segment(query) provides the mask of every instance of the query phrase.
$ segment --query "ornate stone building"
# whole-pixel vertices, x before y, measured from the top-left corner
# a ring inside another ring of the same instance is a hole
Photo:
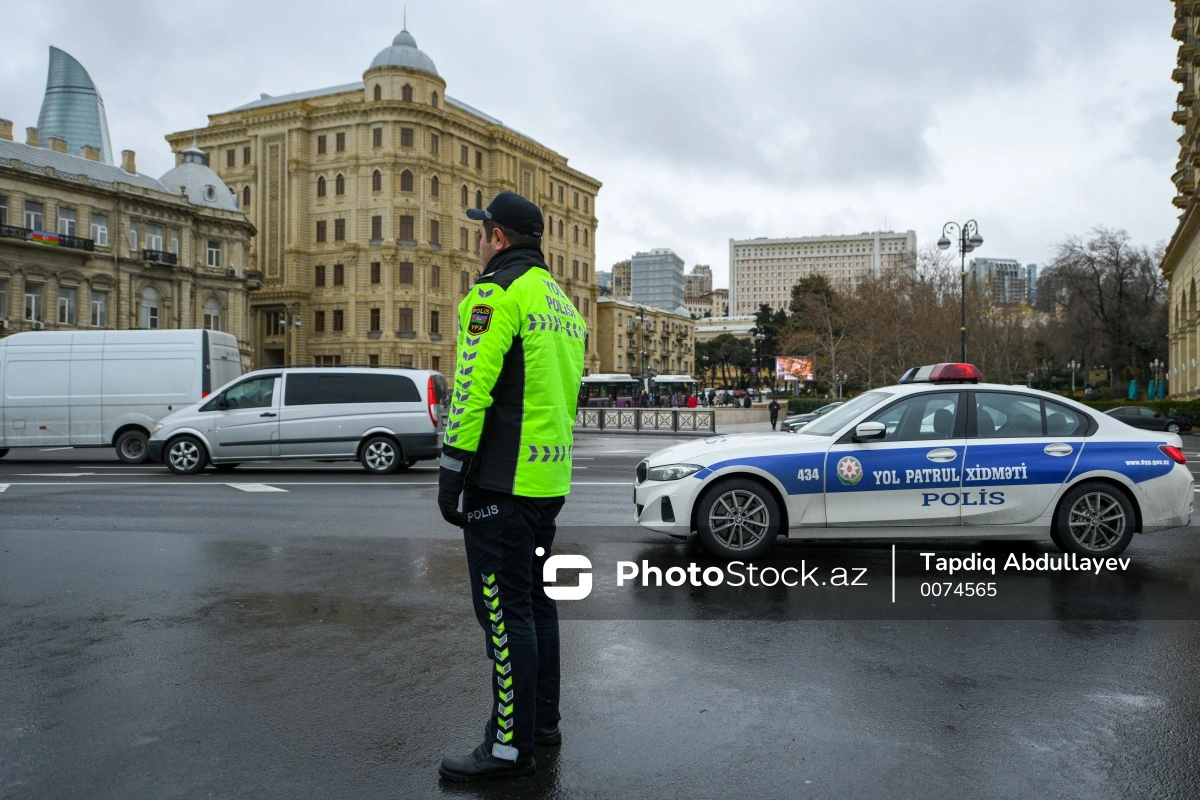
[[[465,217],[467,207],[482,207],[501,190],[517,191],[541,206],[547,224],[543,247],[553,274],[592,329],[598,288],[593,281],[598,181],[568,166],[567,159],[488,115],[446,95],[446,83],[406,30],[375,57],[359,82],[259,100],[209,117],[209,125],[195,133],[199,146],[211,155],[213,166],[242,199],[245,210],[259,230],[250,251],[250,266],[264,274],[264,286],[251,297],[251,339],[262,356],[260,365],[293,363],[406,365],[449,371],[454,359],[457,305],[478,275],[477,225]],[[194,131],[186,130],[166,137],[177,151],[191,144]],[[590,372],[600,367],[593,336],[589,338],[586,365]]]
[[[1180,42],[1177,64],[1172,77],[1181,85],[1172,119],[1183,128],[1176,171],[1172,178],[1178,191],[1173,204],[1182,211],[1177,228],[1166,250],[1162,268],[1169,285],[1169,363],[1167,373],[1169,391],[1172,397],[1200,397],[1200,315],[1197,304],[1197,279],[1200,272],[1200,215],[1197,211],[1196,169],[1200,164],[1200,115],[1197,111],[1196,85],[1200,70],[1200,49],[1197,44],[1197,25],[1200,20],[1200,4],[1192,0],[1176,0],[1172,36]]]
[[[597,324],[594,335],[599,351],[601,373],[627,373],[638,377],[644,370],[651,370],[656,374],[693,374],[695,362],[695,322],[686,314],[602,296],[598,301]]]
[[[251,362],[244,326],[248,305],[247,259],[254,230],[221,180],[203,164],[204,153],[183,153],[182,163],[158,180],[137,173],[134,152],[123,150],[121,166],[101,163],[99,147],[82,145],[83,157],[68,154],[68,140],[56,136],[41,144],[37,128],[27,128],[27,143],[13,142],[11,121],[0,120],[0,337],[19,331],[156,328],[208,328],[231,332],[241,341],[244,366]]]

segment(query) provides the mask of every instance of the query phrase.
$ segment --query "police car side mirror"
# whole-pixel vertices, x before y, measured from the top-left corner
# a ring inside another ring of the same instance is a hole
[[[880,422],[863,422],[856,426],[852,440],[857,443],[883,440],[886,435],[886,428],[884,424]]]
[[[217,400],[217,408],[220,410],[228,410],[230,406],[227,398],[223,395]]]

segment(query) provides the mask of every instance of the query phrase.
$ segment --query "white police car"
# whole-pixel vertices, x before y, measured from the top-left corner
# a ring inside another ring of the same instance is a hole
[[[681,539],[696,530],[705,546],[719,557],[749,559],[767,551],[779,534],[794,538],[881,538],[1052,539],[1061,550],[1088,556],[1114,556],[1124,550],[1134,534],[1188,525],[1193,503],[1193,480],[1176,434],[1138,430],[1060,396],[1023,387],[980,383],[981,373],[971,364],[941,364],[910,370],[898,385],[868,391],[808,424],[794,436],[748,434],[711,437],[661,450],[638,465],[634,495],[638,523]]]

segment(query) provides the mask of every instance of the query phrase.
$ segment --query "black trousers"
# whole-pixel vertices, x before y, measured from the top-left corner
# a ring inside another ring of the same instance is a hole
[[[493,713],[489,717],[488,738],[493,756],[514,760],[533,755],[535,728],[551,728],[559,723],[560,675],[560,651],[557,606],[544,592],[541,569],[550,554],[556,529],[555,520],[566,498],[527,498],[466,486],[462,505],[468,519],[464,533],[474,608],[485,635]]]

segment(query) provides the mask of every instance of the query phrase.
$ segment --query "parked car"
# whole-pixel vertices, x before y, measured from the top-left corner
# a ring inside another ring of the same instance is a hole
[[[276,368],[256,370],[221,388],[213,397],[171,414],[156,425],[148,447],[151,457],[177,474],[194,475],[211,463],[217,470],[229,470],[246,461],[310,459],[324,461],[358,460],[369,473],[386,474],[405,469],[420,460],[439,458],[449,389],[442,375],[427,370],[374,368]]]
[[[810,422],[825,414],[841,405],[843,401],[838,401],[833,403],[828,404],[808,413],[793,415],[786,418],[782,424],[782,430],[790,432],[794,432]]]
[[[0,339],[0,458],[14,447],[115,447],[120,461],[139,464],[148,458],[146,446],[155,423],[172,412],[203,400],[213,390],[243,374],[237,339],[229,333],[206,330],[131,330],[127,331],[24,332]]]
[[[1150,430],[1159,430],[1174,433],[1188,432],[1192,430],[1191,424],[1184,420],[1159,413],[1150,408],[1139,406],[1124,406],[1105,411],[1106,414],[1134,427]]]
[[[1060,550],[1091,560],[1117,556],[1135,535],[1186,526],[1193,510],[1194,484],[1178,434],[1133,430],[1115,418],[1057,395],[1021,386],[982,383],[978,369],[968,364],[941,364],[910,371],[901,384],[867,391],[813,422],[791,438],[766,434],[710,437],[663,449],[636,465],[634,499],[636,518],[642,526],[680,539],[697,530],[701,544],[719,557],[749,561],[765,553],[780,535],[798,539],[1051,539]]]

